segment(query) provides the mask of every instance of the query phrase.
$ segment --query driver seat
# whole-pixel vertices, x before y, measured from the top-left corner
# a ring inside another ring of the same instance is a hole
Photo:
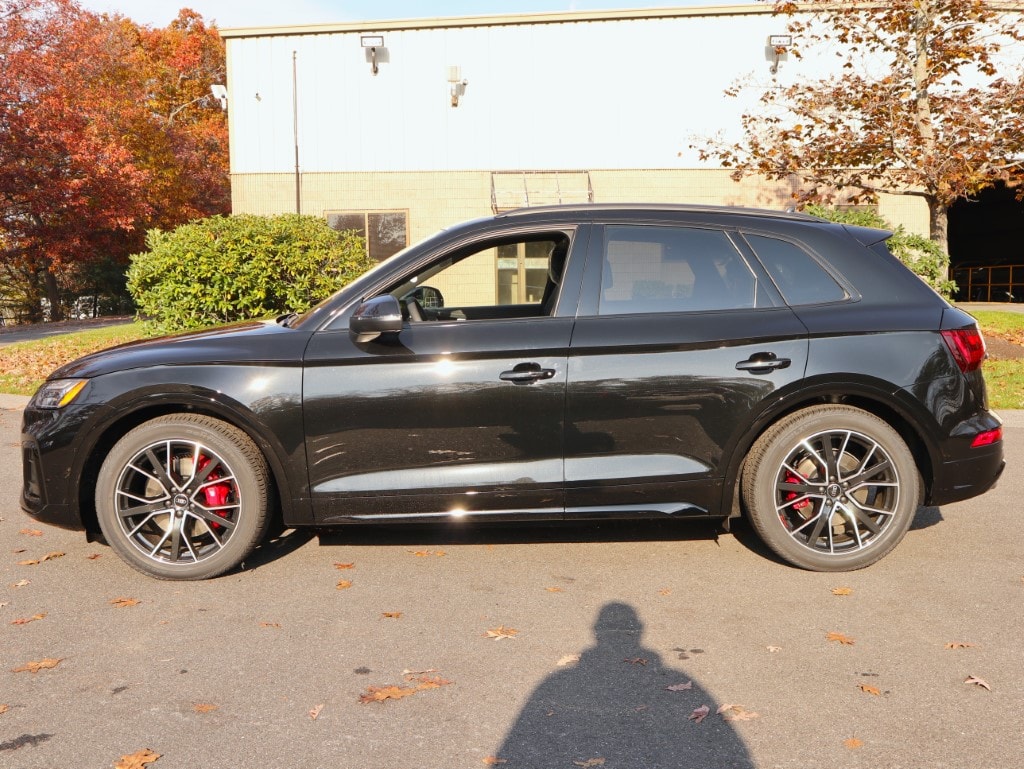
[[[553,244],[548,257],[548,277],[541,303],[542,314],[550,316],[553,312],[557,298],[559,285],[564,271],[569,248],[569,241],[566,237]]]

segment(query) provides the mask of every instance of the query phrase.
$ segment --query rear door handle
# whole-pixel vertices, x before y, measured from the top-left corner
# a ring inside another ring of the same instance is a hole
[[[754,374],[763,374],[775,370],[787,368],[792,364],[790,358],[779,358],[774,353],[768,352],[766,353],[756,353],[746,360],[738,362],[734,365],[737,370],[748,371]]]
[[[543,369],[539,364],[533,363],[519,363],[511,370],[502,372],[499,377],[501,380],[511,382],[515,384],[530,384],[534,382],[549,379],[554,377],[556,373],[554,369]]]

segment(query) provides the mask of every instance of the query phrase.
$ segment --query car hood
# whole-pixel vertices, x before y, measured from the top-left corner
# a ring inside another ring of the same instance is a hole
[[[48,378],[88,378],[125,370],[156,366],[234,363],[243,362],[247,364],[300,362],[309,333],[281,326],[272,320],[244,322],[202,331],[179,334],[132,342],[107,349],[82,357],[55,370]]]

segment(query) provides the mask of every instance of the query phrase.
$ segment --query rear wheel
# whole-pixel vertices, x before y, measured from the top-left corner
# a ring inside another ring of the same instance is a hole
[[[795,565],[815,571],[841,571],[859,569],[879,560],[897,545],[911,524],[920,500],[920,480],[913,457],[899,433],[878,417],[850,406],[816,406],[794,413],[770,428],[752,447],[744,467],[741,490],[753,527],[776,555]]]
[[[99,525],[107,541],[130,566],[156,578],[190,580],[213,577],[239,565],[264,536],[268,525],[268,468],[260,451],[246,434],[224,422],[207,416],[178,414],[157,418],[135,428],[118,441],[104,461],[97,480],[96,506]]]

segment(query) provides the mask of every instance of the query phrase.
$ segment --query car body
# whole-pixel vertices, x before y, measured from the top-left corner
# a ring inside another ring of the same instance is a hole
[[[100,534],[133,566],[156,577],[190,579],[213,576],[236,566],[265,536],[276,511],[286,527],[427,520],[572,520],[643,517],[730,519],[745,512],[772,550],[794,565],[817,570],[847,570],[872,564],[899,543],[920,504],[941,505],[981,494],[994,484],[1003,467],[1000,418],[988,410],[981,368],[985,345],[973,319],[938,296],[885,249],[885,231],[841,225],[801,214],[718,207],[651,205],[584,205],[524,209],[452,227],[394,256],[305,314],[132,343],[82,358],[54,372],[24,411],[22,508],[39,520]]]

